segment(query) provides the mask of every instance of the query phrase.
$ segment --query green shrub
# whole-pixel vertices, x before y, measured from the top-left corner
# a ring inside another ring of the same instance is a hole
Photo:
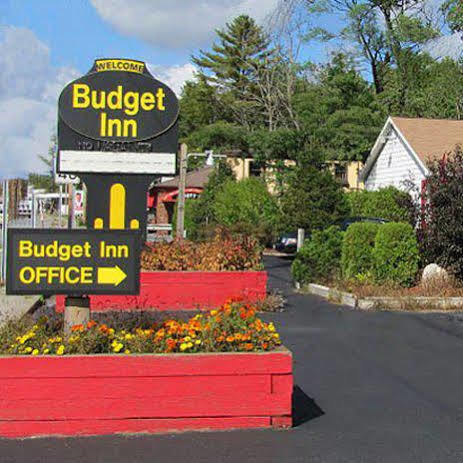
[[[349,192],[347,196],[352,216],[375,217],[384,219],[395,222],[406,222],[414,225],[416,220],[415,216],[416,210],[413,200],[409,194],[391,186],[374,191],[365,191],[367,190]]]
[[[297,254],[292,266],[292,273],[294,280],[303,283],[315,282],[318,279],[330,279],[339,275],[342,242],[343,234],[337,226],[332,226],[323,230],[315,230]]]
[[[418,271],[419,263],[419,256],[417,240],[412,226],[404,223],[389,223],[381,226],[378,230],[373,251],[374,267],[375,280],[379,283],[391,283],[403,286],[411,286],[414,282]]]
[[[379,228],[381,225],[369,222],[358,222],[350,225],[344,235],[342,247],[341,262],[342,276],[347,279],[356,279],[362,277],[369,277],[372,273],[374,265],[373,256],[372,252],[375,244],[375,238]]]
[[[226,182],[215,198],[212,209],[216,220],[218,224],[231,229],[237,227],[242,230],[248,230],[251,234],[255,229],[256,233],[254,236],[259,238],[261,242],[271,242],[279,220],[279,208],[276,200],[268,191],[266,184],[259,179],[251,177],[238,182],[230,181]]]

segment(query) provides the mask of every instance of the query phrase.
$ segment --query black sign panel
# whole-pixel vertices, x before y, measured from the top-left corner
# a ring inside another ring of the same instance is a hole
[[[66,86],[60,95],[58,110],[58,158],[57,169],[58,173],[81,174],[79,173],[154,175],[173,175],[176,171],[176,155],[178,148],[178,124],[179,104],[176,95],[169,87],[152,76],[144,62],[124,59],[101,59],[96,61],[88,73]]]
[[[177,99],[173,91],[163,83],[147,75],[121,71],[108,71],[89,74],[78,79],[66,86],[62,92],[59,101],[59,115],[67,126],[79,134],[94,140],[126,142],[143,141],[157,136],[168,130],[177,120],[179,107]]]
[[[8,272],[6,286],[6,294],[67,294],[74,295],[95,294],[139,294],[139,286],[141,233],[137,230],[77,230],[43,229],[8,229]]]

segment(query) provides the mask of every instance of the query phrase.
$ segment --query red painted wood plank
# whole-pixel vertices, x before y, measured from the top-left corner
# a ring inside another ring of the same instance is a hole
[[[287,374],[285,375],[272,375],[272,393],[279,394],[292,394],[293,386],[293,374]]]
[[[132,398],[128,390],[128,397],[121,399],[96,399],[84,397],[72,400],[28,400],[0,400],[0,421],[39,420],[73,420],[96,419],[159,418],[216,417],[249,416],[279,416],[291,414],[291,397],[282,395],[261,393],[228,395],[203,393],[196,395],[179,396],[174,393],[159,400],[148,400],[144,398]]]
[[[169,376],[210,375],[232,375],[255,374],[287,374],[292,372],[292,353],[285,349],[276,351],[260,353],[171,354],[117,356],[113,355],[46,357],[22,357],[18,356],[0,357],[0,378],[93,377]]]
[[[41,378],[37,379],[27,378],[0,379],[0,397],[9,401],[13,400],[28,399],[42,400],[46,399],[65,400],[88,398],[125,398],[129,396],[133,398],[148,398],[152,400],[161,400],[177,395],[213,396],[221,394],[226,395],[252,394],[262,392],[271,393],[271,375],[250,375],[248,376],[187,376],[146,378],[142,377],[94,378]]]
[[[91,296],[91,308],[96,311],[115,310],[155,309],[160,310],[190,310],[198,308],[205,309],[221,306],[229,297],[242,297],[252,301],[262,299],[266,297],[267,277],[267,272],[142,272],[140,282],[140,296]],[[56,296],[56,309],[61,312],[64,308],[64,296]]]
[[[272,417],[271,420],[272,427],[277,428],[288,428],[292,427],[292,417],[290,416],[280,416],[278,417]]]
[[[0,422],[0,436],[4,437],[15,438],[37,436],[64,436],[120,434],[173,432],[195,430],[215,430],[270,427],[271,423],[270,417],[262,417],[242,416],[244,417],[223,418],[158,419],[104,420],[60,421],[28,421]]]

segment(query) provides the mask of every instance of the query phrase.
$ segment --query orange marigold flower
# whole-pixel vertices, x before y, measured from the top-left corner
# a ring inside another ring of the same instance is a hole
[[[229,335],[231,336],[227,336],[226,341],[230,343],[233,342],[234,342],[235,338],[236,337]]]
[[[245,348],[248,352],[249,351],[253,350],[254,346],[252,343],[247,343],[245,344]]]
[[[75,325],[71,327],[71,331],[73,332],[82,331],[84,330],[84,326],[81,324],[77,324],[79,325]]]
[[[220,336],[216,338],[217,342],[223,342],[225,340],[224,336]]]
[[[87,324],[87,329],[90,329],[97,325],[97,322],[93,320],[90,320]]]

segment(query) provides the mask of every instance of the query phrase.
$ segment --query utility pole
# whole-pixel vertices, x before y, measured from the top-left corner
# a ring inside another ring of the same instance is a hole
[[[180,147],[180,161],[179,184],[179,189],[177,203],[177,216],[176,233],[176,237],[182,239],[184,238],[184,226],[185,204],[186,175],[187,173],[187,153],[188,148],[186,144],[182,143]]]

